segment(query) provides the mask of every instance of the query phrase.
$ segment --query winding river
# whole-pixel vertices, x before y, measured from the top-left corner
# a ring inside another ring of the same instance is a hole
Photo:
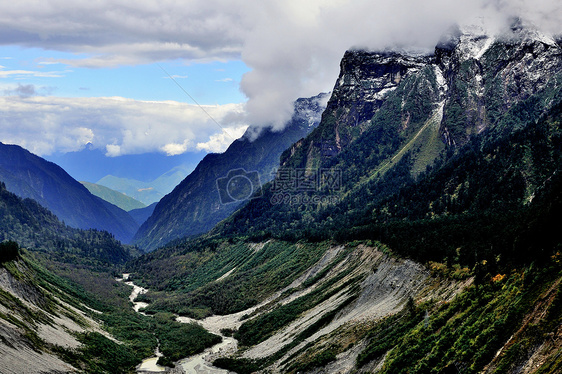
[[[234,338],[223,336],[220,332],[221,329],[226,327],[230,328],[238,322],[239,314],[228,316],[212,316],[197,322],[209,331],[222,337],[223,341],[207,349],[202,353],[188,357],[176,362],[176,368],[181,367],[186,374],[228,374],[227,370],[221,369],[213,366],[211,362],[215,359],[236,351],[237,347],[237,342]],[[138,374],[169,372],[170,369],[157,364],[158,358],[162,355],[157,348],[154,356],[146,359],[135,369]],[[129,280],[129,274],[125,273],[122,278],[116,280],[123,281],[128,285],[133,287],[129,300],[133,303],[133,308],[137,313],[145,314],[139,310],[149,305],[144,302],[134,302],[135,298],[140,294],[146,293],[148,290],[135,284]],[[183,323],[190,323],[196,320],[185,317],[177,317],[176,320]]]

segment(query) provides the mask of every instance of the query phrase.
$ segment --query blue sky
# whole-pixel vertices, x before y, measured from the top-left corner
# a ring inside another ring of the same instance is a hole
[[[246,98],[240,90],[239,85],[243,74],[250,70],[241,60],[227,60],[192,63],[179,60],[129,66],[120,66],[108,68],[90,68],[70,66],[56,61],[78,59],[75,54],[32,48],[24,48],[17,46],[0,46],[0,72],[24,70],[21,74],[7,75],[0,81],[4,92],[20,85],[34,85],[38,93],[69,97],[95,96],[100,97],[119,96],[142,100],[174,100],[180,102],[191,102],[190,98],[170,80],[168,74],[172,77],[201,104],[224,104],[245,102]]]

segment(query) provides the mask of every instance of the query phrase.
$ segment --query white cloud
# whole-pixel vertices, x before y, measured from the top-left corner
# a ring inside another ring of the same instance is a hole
[[[181,59],[187,62],[235,59],[242,59],[252,70],[244,76],[240,87],[249,99],[247,104],[248,122],[280,128],[292,111],[291,103],[298,97],[309,96],[331,89],[338,72],[339,62],[345,51],[353,46],[375,49],[396,45],[432,48],[450,23],[465,21],[484,14],[499,23],[507,16],[520,15],[550,32],[560,33],[562,25],[562,8],[558,0],[395,0],[286,0],[280,1],[244,0],[192,0],[180,2],[173,0],[141,0],[133,2],[126,0],[73,0],[71,7],[65,0],[19,0],[3,4],[0,20],[0,44],[11,44],[78,53],[76,58],[55,61],[78,67],[99,68]],[[183,147],[184,139],[172,142]],[[37,73],[20,71],[21,75]],[[50,72],[54,76],[63,72]]]
[[[221,133],[216,134],[212,135],[208,141],[204,142],[197,143],[196,149],[214,153],[221,153],[225,151],[232,142],[236,139],[240,138],[244,133],[248,127],[247,125],[241,125],[241,126],[225,128]]]
[[[48,60],[44,60],[46,61],[40,61],[37,63],[39,66],[46,65],[53,65],[60,64],[60,62],[56,61]]]
[[[182,143],[168,143],[161,147],[161,150],[167,154],[169,156],[179,155],[185,153],[188,149],[189,146],[191,142],[187,139]]]
[[[85,53],[91,55],[66,62],[80,66],[105,66],[180,58],[193,60],[237,57],[241,50],[245,34],[251,27],[254,12],[241,0],[192,0],[181,2],[170,0],[141,0],[133,2],[126,0],[75,0],[70,4],[63,0],[45,0],[37,3],[33,0],[21,0],[3,4],[0,16],[0,42],[43,48]]]
[[[489,27],[501,28],[509,17],[518,16],[525,18],[549,32],[558,34],[562,29],[562,7],[558,1],[550,0],[533,1],[527,0],[476,0],[466,1],[432,0],[419,1],[413,0],[380,1],[366,0],[311,0],[304,2],[297,0],[268,3],[263,15],[245,41],[242,58],[252,70],[245,75],[241,83],[241,89],[249,99],[247,109],[249,114],[248,121],[252,123],[270,123],[275,128],[280,128],[291,112],[290,102],[297,97],[305,97],[331,89],[339,71],[339,62],[345,50],[355,47],[377,50],[395,46],[410,47],[432,51],[442,34],[454,23],[469,23],[481,17],[487,18]]]
[[[56,71],[46,72],[42,71],[22,70],[0,70],[0,78],[4,78],[12,76],[23,78],[24,77],[37,77],[58,78],[63,77],[69,71]]]
[[[171,155],[199,149],[196,144],[214,141],[214,136],[225,132],[213,120],[224,126],[240,126],[229,122],[230,115],[240,113],[243,109],[243,104],[232,104],[217,106],[204,106],[206,113],[198,106],[171,101],[159,102],[139,101],[117,97],[105,98],[73,98],[0,96],[0,107],[4,108],[0,121],[0,142],[18,144],[39,155],[45,155],[57,151],[67,152],[80,150],[90,143],[97,148],[105,149],[108,156],[116,156],[158,151],[162,151]],[[224,142],[232,142],[231,138]]]

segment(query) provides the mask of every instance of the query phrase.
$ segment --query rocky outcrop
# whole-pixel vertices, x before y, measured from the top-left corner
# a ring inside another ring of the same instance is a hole
[[[355,126],[371,119],[377,110],[381,108],[387,95],[398,87],[405,77],[413,73],[417,72],[432,60],[426,56],[406,56],[395,52],[379,53],[373,53],[360,50],[347,51],[341,62],[340,74],[335,84],[332,96],[326,109],[326,113],[333,113],[336,123],[351,126]]]
[[[288,167],[299,167],[314,168],[320,166],[321,160],[329,159],[336,156],[363,133],[368,129],[374,116],[385,104],[389,95],[402,85],[408,77],[418,73],[433,60],[430,56],[409,56],[394,52],[370,52],[362,50],[350,50],[345,53],[340,65],[340,73],[335,85],[319,126],[303,143],[295,144],[290,151],[285,153],[281,165]],[[290,160],[287,156],[297,153],[296,160]],[[405,112],[404,119],[409,115]]]
[[[498,125],[500,118],[518,103],[523,103],[535,95],[541,95],[547,100],[543,108],[539,107],[538,111],[547,109],[552,102],[549,98],[560,85],[560,70],[562,66],[562,50],[552,37],[541,33],[529,25],[525,25],[519,20],[515,20],[511,28],[497,35],[489,35],[483,28],[476,26],[458,28],[440,42],[435,51],[435,63],[441,70],[450,88],[445,107],[442,129],[446,142],[450,145],[465,143],[471,134],[479,133],[491,126]]]

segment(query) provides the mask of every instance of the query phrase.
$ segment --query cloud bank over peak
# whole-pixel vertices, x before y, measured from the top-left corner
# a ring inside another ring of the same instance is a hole
[[[250,122],[268,124],[279,129],[290,114],[290,102],[297,97],[311,96],[319,92],[331,90],[339,69],[339,62],[345,50],[352,48],[379,50],[390,48],[412,48],[431,52],[441,37],[452,25],[480,22],[491,32],[496,32],[506,26],[508,21],[514,17],[522,17],[549,33],[560,33],[562,22],[562,7],[555,0],[542,0],[538,2],[523,0],[510,1],[500,0],[455,1],[439,0],[413,1],[409,0],[383,1],[355,0],[308,1],[306,7],[300,7],[301,2],[293,1],[270,4],[252,33],[248,35],[242,53],[242,58],[251,69],[241,82],[241,89],[249,99],[247,107]]]

